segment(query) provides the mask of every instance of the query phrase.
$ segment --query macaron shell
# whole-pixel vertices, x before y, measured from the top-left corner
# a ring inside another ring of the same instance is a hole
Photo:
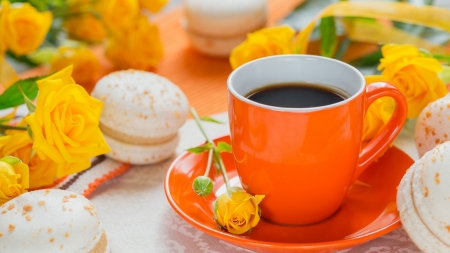
[[[418,213],[420,217],[429,229],[441,240],[445,243],[450,246],[450,141],[439,145],[432,150],[426,153],[420,160],[419,165],[414,173],[412,184],[414,202]]]
[[[402,179],[397,192],[397,206],[402,224],[404,229],[412,240],[421,251],[426,252],[434,252],[443,253],[450,252],[450,247],[437,238],[435,236],[422,221],[417,213],[412,196],[412,179],[415,169],[420,165],[417,161],[407,172]]]
[[[267,18],[267,0],[248,0],[244,1],[240,0],[184,0],[184,9],[187,25],[194,34],[198,34],[206,36],[219,37],[233,37],[239,35],[245,35],[248,33],[260,28],[265,25]]]
[[[129,163],[137,165],[141,165],[157,163],[164,160],[168,158],[172,155],[178,144],[179,140],[179,136],[177,135],[172,139],[166,142],[158,144],[150,145],[139,145],[122,142],[104,134],[104,137],[107,143],[112,150],[112,152],[106,154],[106,156],[112,159],[122,162]]]
[[[118,132],[124,133],[128,135],[147,138],[157,138],[176,134],[179,128],[183,125],[186,120],[188,112],[188,102],[186,97],[180,88],[165,78],[150,72],[133,70],[122,71],[114,72],[103,77],[96,85],[91,95],[105,102],[100,119],[100,123]]]
[[[52,189],[50,190],[39,190],[26,193],[19,196],[5,203],[0,209],[0,234],[0,252],[4,253],[44,252],[48,253],[57,252],[66,252],[70,253],[75,252],[86,253],[91,251],[101,238],[103,231],[98,215],[92,203],[85,197],[69,191]]]
[[[415,140],[417,149],[419,153],[419,156],[423,156],[427,152],[434,148],[437,145],[450,140],[450,94],[429,104],[423,109],[418,118],[416,123],[415,134]]]

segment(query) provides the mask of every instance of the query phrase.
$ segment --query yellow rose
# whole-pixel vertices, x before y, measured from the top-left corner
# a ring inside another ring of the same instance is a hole
[[[1,24],[3,24],[4,23],[6,19],[6,15],[3,14],[6,13],[7,8],[8,8],[9,11],[9,2],[3,1],[5,2],[0,2],[1,6],[0,4],[0,57],[2,57],[6,51],[7,50],[6,37],[4,32],[2,32]],[[7,4],[7,7],[6,6]]]
[[[7,156],[0,159],[0,205],[26,192],[29,187],[28,166],[15,157]]]
[[[96,8],[101,15],[104,23],[113,33],[119,32],[125,30],[131,29],[130,27],[134,25],[139,17],[140,12],[139,5],[137,0],[99,0],[96,4]]]
[[[145,8],[154,13],[158,12],[159,10],[167,4],[168,0],[139,0],[139,4],[144,8]]]
[[[67,16],[64,20],[64,26],[67,30],[70,37],[90,42],[98,42],[103,40],[106,36],[106,31],[102,22],[100,19],[102,17],[96,17],[95,14],[100,15],[95,9],[92,3],[91,5],[91,0],[73,0],[68,2],[69,8],[69,12],[74,14]]]
[[[56,172],[58,165],[49,159],[45,160],[41,160],[38,155],[34,155],[31,159],[32,151],[32,141],[27,131],[17,130],[7,130],[6,135],[0,137],[0,156],[13,156],[18,158],[24,162],[22,163],[28,164],[29,168],[29,176],[30,180],[29,184],[30,188],[34,189],[53,184],[56,177]],[[18,124],[18,126],[24,126],[27,124],[23,121]]]
[[[260,219],[261,211],[259,204],[265,196],[263,195],[257,195],[253,196],[245,192],[242,188],[236,187],[231,187],[224,193],[217,198],[214,204],[214,218],[218,225],[229,232],[235,234],[242,234],[248,231],[257,225]]]
[[[268,56],[284,54],[293,54],[294,52],[293,39],[295,34],[295,30],[288,26],[280,26],[278,27],[265,28],[249,34],[246,40],[232,50],[230,57],[230,62],[233,69],[234,69],[250,61],[260,58]]]
[[[396,103],[394,99],[390,97],[383,97],[378,99],[373,103],[370,106],[367,111],[364,119],[363,132],[363,141],[368,141],[374,138],[379,132],[382,128],[390,119],[394,111]],[[365,76],[366,83],[367,85],[376,82],[386,82],[385,78],[381,76]]]
[[[37,82],[39,90],[35,112],[25,118],[33,133],[34,140],[33,144],[33,148],[42,160],[52,159],[58,166],[56,176],[61,177],[82,171],[90,166],[90,158],[110,151],[99,128],[99,119],[103,103],[89,95],[84,88],[76,84],[71,76],[72,72],[72,65],[50,76]]]
[[[149,23],[146,17],[141,16],[136,24],[127,31],[117,34],[111,38],[107,46],[105,54],[116,66],[122,69],[126,69],[130,68],[144,70],[149,70],[152,68],[157,66],[163,55],[163,48],[160,40],[157,26]]]
[[[415,47],[411,45],[394,45],[390,44],[382,47],[382,53],[384,58],[380,60],[379,70],[383,70],[382,75],[385,79],[401,91],[406,98],[408,106],[408,118],[416,118],[422,110],[430,103],[446,95],[448,92],[445,85],[442,80],[438,78],[438,73],[444,69],[439,62],[433,58],[425,56]]]
[[[99,73],[100,69],[100,64],[98,60],[94,54],[88,49],[83,47],[67,47],[63,46],[59,47],[56,54],[51,61],[51,71],[55,72],[63,69],[70,65],[73,65],[73,72],[72,76],[77,83],[85,87],[88,86],[96,80],[94,80]]]
[[[49,29],[52,22],[52,16],[51,12],[47,11],[40,13],[33,7],[29,3],[25,3],[10,5],[8,1],[2,1],[2,16],[0,26],[0,28],[6,41],[6,48],[18,55],[24,55],[32,52],[39,48],[43,41]]]

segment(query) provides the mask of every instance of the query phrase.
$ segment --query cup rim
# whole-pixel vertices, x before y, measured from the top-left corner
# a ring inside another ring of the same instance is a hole
[[[227,88],[230,93],[236,98],[244,102],[252,105],[258,107],[274,111],[293,112],[310,112],[319,111],[332,108],[338,107],[349,103],[361,94],[365,89],[365,79],[362,73],[354,67],[344,62],[334,59],[321,56],[300,54],[286,54],[282,55],[269,56],[257,59],[246,63],[240,66],[236,69],[228,76],[227,83]],[[237,72],[246,67],[250,65],[257,64],[261,61],[266,61],[274,58],[302,58],[306,59],[311,58],[320,60],[329,61],[345,66],[353,71],[359,77],[359,81],[361,85],[358,91],[353,95],[339,102],[324,106],[315,107],[299,108],[280,107],[267,105],[256,102],[249,99],[238,93],[231,84],[233,79]]]

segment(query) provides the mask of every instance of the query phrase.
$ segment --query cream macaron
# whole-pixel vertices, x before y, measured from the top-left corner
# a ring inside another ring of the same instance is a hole
[[[49,253],[57,252],[78,253],[103,253],[110,252],[106,236],[94,205],[85,197],[69,191],[53,189],[49,190],[39,190],[25,193],[3,204],[0,209],[0,252],[9,253],[38,253],[42,252]]]
[[[238,0],[184,0],[184,16],[182,23],[194,47],[199,51],[209,55],[226,57],[230,54],[231,50],[245,40],[247,34],[265,27],[267,20],[267,0],[248,0],[244,1]]]
[[[450,140],[450,94],[427,105],[422,111],[418,117],[416,124],[415,133],[415,138],[416,146],[420,156],[424,155],[424,154],[432,149],[437,145]]]
[[[420,249],[424,252],[450,252],[450,215],[449,215],[450,205],[450,141],[437,146],[428,152],[409,169],[403,178],[398,189],[397,196],[397,205],[402,223],[405,230],[416,245]]]
[[[178,130],[186,120],[188,112],[188,101],[181,89],[167,79],[156,74],[144,71],[132,70],[114,72],[105,76],[98,81],[91,95],[103,101],[104,105],[100,119],[100,127],[108,144],[112,150],[107,156],[118,161],[136,164],[149,164],[161,161],[171,156],[178,143]]]

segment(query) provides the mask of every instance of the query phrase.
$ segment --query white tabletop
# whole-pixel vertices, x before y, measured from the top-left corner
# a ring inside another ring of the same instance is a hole
[[[165,175],[174,158],[186,149],[203,143],[205,140],[192,120],[188,120],[180,130],[180,143],[173,157],[166,161],[156,165],[146,166],[135,166],[120,176],[99,187],[90,198],[95,205],[102,220],[113,253],[131,252],[135,253],[146,252],[176,253],[181,252],[189,253],[236,252],[252,252],[245,249],[239,248],[201,232],[184,221],[171,207],[165,197],[163,184]],[[401,228],[363,245],[342,252],[360,253],[399,252],[411,253],[420,252]],[[417,158],[417,152],[413,143],[411,131],[403,131],[394,144],[403,150],[413,158]],[[229,134],[228,123],[220,125],[205,122],[204,125],[210,137],[214,138]],[[221,121],[228,122],[226,112],[212,116]]]

